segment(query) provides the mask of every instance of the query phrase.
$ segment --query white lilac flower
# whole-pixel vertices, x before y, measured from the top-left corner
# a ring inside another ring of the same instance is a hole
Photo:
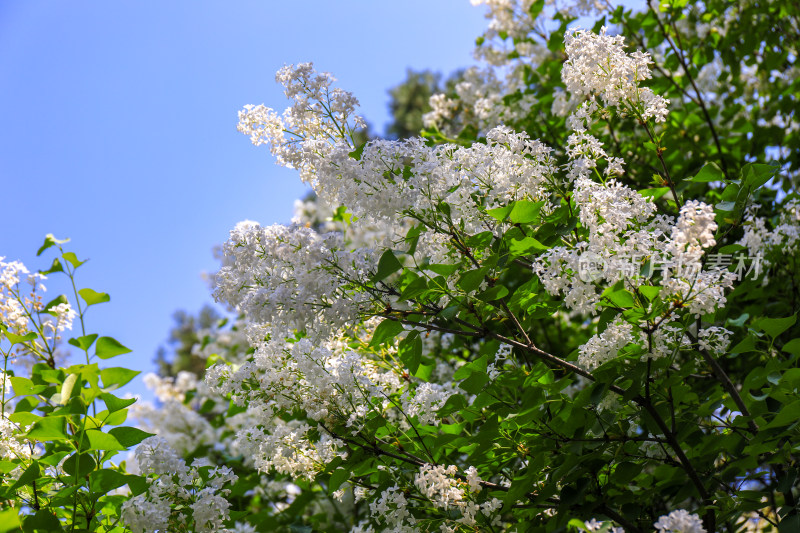
[[[358,280],[367,278],[377,263],[373,250],[365,249],[347,251],[344,247],[341,235],[335,232],[321,235],[309,228],[277,225],[262,227],[254,223],[238,224],[224,246],[225,262],[216,277],[215,298],[247,314],[250,320],[271,325],[278,336],[289,335],[292,330],[304,330],[310,335],[327,336],[339,328],[352,322],[363,310],[370,298],[364,293],[347,289],[349,279]]]
[[[403,412],[410,417],[416,416],[420,424],[426,425],[429,424],[438,425],[438,419],[436,412],[444,405],[447,399],[455,392],[437,383],[424,382],[418,385],[414,391],[413,396],[408,390],[401,398]]]
[[[730,338],[732,332],[722,327],[712,326],[712,327],[700,329],[698,333],[698,344],[701,349],[716,355],[721,355],[725,353],[730,343]]]
[[[464,500],[464,492],[459,486],[457,478],[455,477],[458,472],[457,466],[453,465],[446,467],[442,465],[432,465],[426,464],[420,468],[414,479],[415,487],[437,507],[445,509],[452,505],[456,505],[460,503]]]
[[[204,532],[225,531],[222,524],[229,519],[229,503],[225,497],[231,492],[226,486],[235,483],[238,478],[229,467],[214,467],[207,458],[197,459],[189,467],[163,439],[156,436],[146,439],[138,446],[135,455],[141,475],[147,477],[148,483],[147,491],[123,502],[121,516],[122,522],[135,533],[151,533],[169,531],[180,525],[182,530],[190,519],[194,525],[193,531]]]
[[[640,82],[651,77],[649,66],[652,62],[648,53],[639,51],[629,54],[624,51],[624,39],[621,35],[609,36],[603,26],[599,35],[585,30],[567,31],[564,38],[566,52],[568,57],[562,70],[562,78],[569,92],[577,95],[596,96],[607,106],[615,106],[628,111],[634,111],[644,119],[653,118],[657,122],[664,122],[669,101],[654,93],[648,88],[639,86]]]
[[[413,525],[413,518],[408,510],[408,502],[402,491],[396,485],[381,492],[381,494],[369,504],[370,514],[374,518],[380,523],[384,523],[398,531],[406,531],[405,527],[409,519]]]
[[[591,370],[617,357],[620,351],[628,344],[635,340],[632,331],[632,326],[621,318],[617,317],[602,333],[595,335],[579,348],[579,353],[578,364],[587,369]]]
[[[481,478],[478,475],[477,469],[473,466],[471,466],[465,470],[468,485],[471,492],[480,492],[482,488],[481,482],[482,482]]]
[[[705,528],[703,527],[702,522],[697,514],[691,514],[685,510],[677,510],[671,512],[667,515],[660,517],[654,526],[659,533],[707,533]]]
[[[0,459],[10,460],[19,459],[29,459],[32,455],[31,445],[27,444],[23,436],[24,432],[15,423],[8,419],[8,414],[4,412],[0,418]]]

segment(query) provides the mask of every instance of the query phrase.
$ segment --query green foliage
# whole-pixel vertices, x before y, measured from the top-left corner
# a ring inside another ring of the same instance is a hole
[[[149,434],[132,427],[120,426],[126,419],[107,416],[116,412],[124,413],[136,400],[119,398],[105,391],[124,385],[138,373],[124,368],[102,368],[89,360],[95,356],[102,359],[131,351],[112,338],[89,334],[68,339],[68,344],[78,349],[87,362],[64,368],[58,366],[56,356],[60,338],[54,337],[42,317],[58,317],[56,306],[74,305],[81,329],[85,331],[84,314],[88,306],[109,301],[109,295],[91,290],[76,288],[72,300],[63,294],[28,316],[29,322],[20,330],[19,322],[15,326],[17,333],[9,331],[10,324],[3,323],[0,348],[4,360],[3,373],[9,377],[10,389],[4,392],[2,399],[3,422],[12,424],[4,430],[3,459],[0,463],[0,531],[120,531],[116,525],[124,498],[109,493],[124,485],[134,486],[145,480],[129,473],[112,462],[113,458],[137,444]],[[48,235],[38,255],[54,247],[61,253],[47,273],[64,273],[75,287],[75,272],[83,263],[73,252],[64,252],[62,245],[67,242]],[[9,363],[13,347],[33,365],[27,375],[15,375]],[[108,409],[105,415],[97,412],[97,399],[102,400]]]

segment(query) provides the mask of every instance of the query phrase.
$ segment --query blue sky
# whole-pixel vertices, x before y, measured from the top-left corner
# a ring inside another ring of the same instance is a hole
[[[0,233],[0,256],[23,261],[31,268],[46,268],[49,260],[34,256],[46,233],[73,239],[67,247],[89,261],[79,272],[79,285],[111,294],[112,302],[90,310],[87,330],[114,337],[134,350],[113,363],[150,371],[156,348],[165,340],[175,309],[195,311],[212,298],[200,274],[218,267],[210,252],[239,220],[250,219],[266,224],[290,220],[293,200],[306,192],[293,171],[277,167],[264,147],[257,148],[235,130],[237,110],[249,102],[283,109],[285,101],[273,75],[284,64],[313,60],[318,69],[330,71],[361,100],[363,114],[380,132],[388,121],[387,89],[403,80],[407,67],[448,72],[471,64],[474,39],[484,29],[483,8],[472,7],[467,0],[341,1],[177,1],[51,2],[30,0],[0,3],[0,176],[3,221]],[[53,280],[47,296],[54,297],[63,289]]]

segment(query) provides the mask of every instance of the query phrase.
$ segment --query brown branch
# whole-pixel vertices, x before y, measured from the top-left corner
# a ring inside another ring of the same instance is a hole
[[[729,394],[739,410],[744,416],[751,418],[748,422],[748,426],[751,432],[755,434],[759,431],[759,427],[752,418],[752,415],[744,403],[742,398],[735,386],[727,374],[714,357],[706,350],[701,348],[698,345],[698,349],[706,362],[712,369],[717,379]],[[697,344],[698,339],[687,331],[687,335],[693,343]]]

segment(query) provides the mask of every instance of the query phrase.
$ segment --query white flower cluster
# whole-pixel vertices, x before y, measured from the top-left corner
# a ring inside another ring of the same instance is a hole
[[[310,183],[313,179],[313,168],[315,160],[326,155],[330,148],[329,140],[335,143],[347,143],[356,129],[367,127],[362,118],[354,114],[359,101],[351,94],[333,86],[335,79],[332,75],[315,71],[311,62],[286,66],[277,72],[276,81],[285,87],[285,96],[293,101],[293,105],[287,109],[281,117],[273,110],[262,105],[256,106],[248,105],[239,114],[239,131],[250,136],[254,145],[268,144],[278,163],[299,170],[301,179]]]
[[[577,95],[598,96],[606,106],[613,106],[635,113],[644,120],[654,118],[655,122],[664,122],[668,111],[667,107],[669,101],[654,93],[651,89],[639,86],[640,82],[651,77],[649,66],[652,62],[648,53],[639,51],[629,54],[624,51],[624,38],[620,35],[608,36],[604,26],[599,34],[584,30],[567,31],[564,37],[566,51],[568,58],[562,70],[562,78],[569,92]]]
[[[697,514],[691,514],[685,510],[677,510],[671,512],[667,515],[661,517],[654,525],[658,533],[707,533],[705,528],[703,527],[702,522]]]
[[[567,153],[569,158],[567,179],[572,182],[583,179],[588,180],[592,172],[597,166],[597,161],[603,159],[608,163],[604,171],[604,176],[618,176],[624,174],[624,162],[621,158],[608,156],[598,139],[584,130],[582,125],[572,127],[576,132],[570,135],[567,141]],[[573,114],[570,118],[577,116]]]
[[[72,329],[73,321],[77,314],[72,308],[70,304],[65,302],[52,307],[48,311],[51,315],[55,317],[55,322],[51,321],[44,322],[45,331],[50,330],[54,336],[59,332],[61,332]]]
[[[28,320],[29,312],[38,311],[44,307],[41,298],[41,293],[47,290],[41,282],[47,278],[39,273],[31,274],[22,262],[17,261],[5,262],[4,257],[0,256],[0,320],[10,331],[22,335],[26,334],[29,324]],[[20,285],[24,281],[31,286],[30,292],[24,292]],[[0,339],[2,339],[2,332],[0,332]]]
[[[623,528],[621,527],[610,525],[609,523],[597,521],[597,520],[593,518],[583,524],[586,530],[591,532],[595,532],[603,531],[606,526],[610,526],[605,530],[608,533],[625,533]]]
[[[533,0],[471,0],[472,6],[486,5],[488,9],[484,17],[490,21],[488,27],[479,40],[480,44],[475,51],[476,58],[485,60],[492,65],[501,66],[510,63],[509,55],[515,51],[524,56],[527,48],[519,45],[531,45],[538,44],[529,39],[537,28],[537,20],[532,14],[532,9],[537,2]],[[600,0],[546,0],[545,5],[554,8],[565,16],[571,18],[602,13],[609,6]]]
[[[429,100],[431,111],[422,116],[424,126],[429,128],[434,127],[449,135],[456,135],[466,126],[471,125],[484,132],[500,125],[512,123],[524,119],[537,101],[535,95],[526,90],[521,67],[509,72],[504,82],[498,79],[494,71],[490,68],[470,67],[463,73],[453,89],[454,94],[433,94]],[[550,51],[545,47],[534,47],[524,51],[527,56],[550,55]],[[515,98],[506,100],[504,96],[514,94]]]
[[[458,478],[458,468],[454,465],[447,466],[426,464],[420,467],[419,472],[415,475],[414,482],[419,492],[431,501],[435,507],[446,510],[458,510],[462,516],[455,521],[469,527],[474,527],[478,525],[477,516],[481,514],[486,517],[490,517],[502,506],[502,502],[495,498],[488,500],[481,504],[476,503],[469,496],[480,491],[482,481],[473,466],[466,470],[467,483],[465,488],[465,483]],[[499,526],[499,520],[496,516],[492,522],[492,526]],[[443,530],[447,525],[443,524]]]
[[[176,377],[163,377],[150,373],[143,377],[144,384],[151,390],[158,401],[158,406],[152,402],[139,400],[130,407],[130,413],[141,429],[164,438],[171,447],[183,455],[192,454],[201,446],[229,447],[232,434],[246,424],[247,413],[239,413],[231,417],[225,417],[225,426],[215,429],[206,416],[220,414],[228,410],[229,400],[211,389],[192,372],[180,371]],[[244,332],[245,324],[238,320],[231,328],[212,327],[198,330],[196,335],[203,340],[192,347],[192,354],[205,358],[215,354],[230,365],[240,366],[248,356],[250,345]],[[204,415],[199,414],[201,407]]]
[[[131,416],[137,420],[139,427],[148,432],[154,433],[166,440],[170,447],[182,454],[189,454],[202,445],[212,445],[218,441],[218,434],[207,420],[195,410],[173,397],[162,401],[160,405],[156,406],[149,402],[138,401],[130,408]]]
[[[692,345],[691,341],[682,328],[663,323],[659,328],[653,331],[652,335],[648,338],[645,332],[641,332],[640,339],[642,345],[647,344],[648,340],[651,341],[650,349],[646,357],[653,359],[670,356],[676,350],[683,350],[690,349]]]
[[[772,230],[768,229],[767,219],[754,215],[758,205],[753,205],[747,210],[744,225],[744,234],[738,244],[747,247],[751,256],[765,256],[774,250],[778,250],[785,255],[794,255],[800,248],[800,200],[792,199],[785,203]],[[769,266],[769,258],[763,257],[764,264]]]
[[[320,471],[324,469],[325,465],[337,457],[345,458],[347,454],[341,450],[343,443],[324,434],[314,442],[309,434],[313,428],[308,424],[298,421],[283,422],[277,417],[267,426],[255,426],[247,427],[239,431],[233,444],[233,450],[251,461],[255,468],[266,473],[273,471],[291,476],[293,480],[302,479],[313,480]]]
[[[252,322],[271,325],[274,336],[285,336],[296,330],[324,338],[353,321],[366,309],[369,299],[366,293],[350,290],[348,280],[364,280],[372,272],[376,263],[374,252],[368,249],[350,251],[343,249],[342,234],[332,233],[321,235],[310,228],[278,225],[263,227],[251,222],[237,224],[224,246],[225,263],[216,276],[215,298],[246,314]]]
[[[404,393],[401,399],[402,403],[402,409],[406,416],[412,417],[416,416],[420,424],[425,425],[429,424],[438,425],[438,418],[436,413],[445,403],[449,397],[455,393],[452,387],[446,387],[437,383],[424,382],[417,386],[412,395],[410,389]]]
[[[366,144],[357,158],[352,157],[353,145],[347,129],[343,129],[333,116],[316,115],[326,125],[296,132],[304,145],[314,141],[314,148],[295,151],[291,165],[301,169],[302,178],[310,184],[319,198],[328,206],[345,205],[359,220],[356,224],[379,224],[397,227],[404,212],[411,211],[420,214],[433,211],[442,200],[451,205],[453,222],[465,225],[465,232],[485,231],[487,225],[496,223],[482,212],[486,209],[503,205],[510,201],[523,198],[546,199],[555,170],[550,148],[506,127],[496,127],[486,133],[487,143],[464,147],[453,145],[429,146],[420,138],[397,141],[375,140]],[[259,138],[273,146],[273,151],[294,150],[300,141],[272,135]],[[306,91],[303,83],[289,96],[307,103],[321,97],[316,89]],[[428,239],[424,235],[420,247],[432,255],[442,248],[448,239]],[[402,223],[395,234],[395,241],[405,236]],[[301,77],[313,76],[303,69]],[[226,247],[225,254],[235,253]],[[251,128],[242,127],[248,133]]]
[[[408,510],[408,502],[403,492],[395,485],[385,490],[369,504],[370,512],[371,516],[379,522],[391,527],[390,531],[395,531],[399,533],[411,533],[418,530],[412,526],[417,522]],[[360,531],[373,533],[374,529],[370,525],[367,529],[355,528],[350,532]]]
[[[617,317],[602,333],[595,335],[586,343],[579,348],[579,353],[578,364],[588,370],[592,370],[617,357],[620,351],[630,343],[634,341],[632,326],[621,318]]]
[[[336,423],[345,422],[348,427],[359,427],[364,416],[373,409],[384,410],[389,404],[388,396],[399,391],[403,384],[399,374],[363,354],[353,350],[344,342],[331,342],[326,346],[317,346],[307,338],[292,342],[272,338],[268,341],[254,342],[256,349],[252,362],[233,371],[228,367],[219,364],[208,371],[207,382],[212,389],[223,394],[232,394],[236,402],[245,405],[259,402],[272,411],[291,411],[299,407],[314,421]]]
[[[698,343],[700,348],[712,354],[721,355],[725,353],[730,343],[730,338],[732,332],[722,327],[712,326],[712,327],[700,329],[698,333]]]
[[[690,201],[682,207],[677,222],[666,216],[654,214],[655,206],[637,192],[613,180],[600,184],[583,177],[576,181],[574,196],[581,225],[589,231],[589,238],[569,245],[555,247],[534,259],[533,268],[550,294],[564,294],[567,307],[582,313],[593,313],[600,297],[598,283],[624,281],[635,289],[649,281],[640,271],[642,262],[647,259],[663,268],[661,299],[677,301],[697,316],[715,311],[726,302],[724,291],[732,287],[735,274],[719,267],[703,269],[703,250],[715,245],[714,234],[717,227],[712,207],[700,202]]]
[[[136,449],[135,457],[140,473],[148,479],[148,491],[124,501],[122,508],[122,520],[133,533],[152,533],[176,530],[189,530],[199,532],[228,532],[222,525],[229,517],[230,504],[225,498],[231,490],[224,486],[235,483],[238,478],[229,467],[215,467],[206,460],[198,459],[190,466],[173,450],[163,438],[155,436],[143,440]]]
[[[717,227],[713,207],[696,200],[689,200],[680,210],[680,215],[676,224],[673,228],[671,243],[671,247],[674,256],[683,258],[688,261],[694,262],[699,261],[703,254],[703,249],[713,247],[716,243],[714,236]]]
[[[33,448],[31,444],[27,442],[23,435],[25,431],[20,429],[17,424],[8,419],[8,414],[4,412],[0,418],[0,459],[8,460],[21,459],[23,460],[32,458],[33,452]]]
[[[206,360],[214,355],[224,355],[226,361],[239,364],[243,363],[247,356],[247,352],[250,347],[244,330],[246,325],[242,322],[236,322],[232,328],[222,329],[215,326],[198,330],[197,335],[200,341],[192,346],[191,351],[193,355]]]
[[[644,283],[644,278],[638,278],[638,265],[634,272],[631,257],[660,256],[663,250],[663,242],[669,227],[669,219],[662,216],[653,216],[655,206],[635,191],[611,179],[605,184],[596,183],[587,178],[579,178],[575,185],[574,198],[582,226],[589,230],[589,238],[567,246],[556,246],[534,259],[533,268],[548,292],[553,295],[563,294],[568,307],[580,313],[593,313],[600,298],[599,282],[612,284],[622,280],[637,285]]]
[[[447,467],[440,465],[425,465],[419,468],[419,472],[415,475],[414,482],[418,490],[426,497],[433,502],[436,507],[445,509],[452,505],[453,506],[458,505],[464,498],[464,492],[460,486],[456,477],[458,473],[458,469],[454,464]]]
[[[67,358],[68,352],[60,349],[61,333],[72,328],[73,319],[78,315],[66,301],[55,305],[45,311],[43,296],[47,289],[42,282],[48,278],[40,273],[30,273],[23,263],[17,261],[5,262],[4,257],[0,257],[0,321],[12,334],[25,335],[30,332],[37,333],[37,338],[27,342],[25,346],[17,345],[15,353],[11,354],[10,363],[29,367],[39,358],[45,358],[52,363],[61,362]],[[0,342],[4,337],[3,331],[0,330]]]
[[[319,196],[329,205],[346,205],[354,215],[367,221],[396,221],[399,215],[409,211],[420,214],[432,211],[442,200],[451,205],[453,222],[467,224],[466,231],[485,229],[487,217],[480,215],[483,210],[503,205],[512,200],[544,197],[555,172],[554,163],[550,155],[551,149],[539,142],[501,126],[486,132],[487,144],[477,143],[467,148],[447,144],[429,148],[420,138],[397,141],[374,140],[366,144],[359,160],[351,158],[346,154],[318,168]],[[476,204],[476,193],[480,203]]]
[[[575,183],[574,199],[578,208],[581,224],[590,230],[590,241],[595,239],[612,238],[626,233],[628,229],[632,229],[649,221],[655,213],[655,207],[653,203],[642,196],[636,191],[612,179],[603,184],[597,183],[588,179],[582,178]],[[611,243],[603,243],[609,247]]]
[[[676,267],[676,272],[666,271],[662,285],[664,289],[660,296],[665,299],[672,299],[687,307],[690,313],[698,317],[704,314],[711,313],[726,304],[725,289],[731,288],[737,275],[721,267],[703,269],[702,261],[704,250],[715,245],[714,234],[717,228],[714,211],[711,206],[692,199],[681,208],[677,223],[673,226],[670,239],[666,244],[666,251],[671,257],[671,266]]]

